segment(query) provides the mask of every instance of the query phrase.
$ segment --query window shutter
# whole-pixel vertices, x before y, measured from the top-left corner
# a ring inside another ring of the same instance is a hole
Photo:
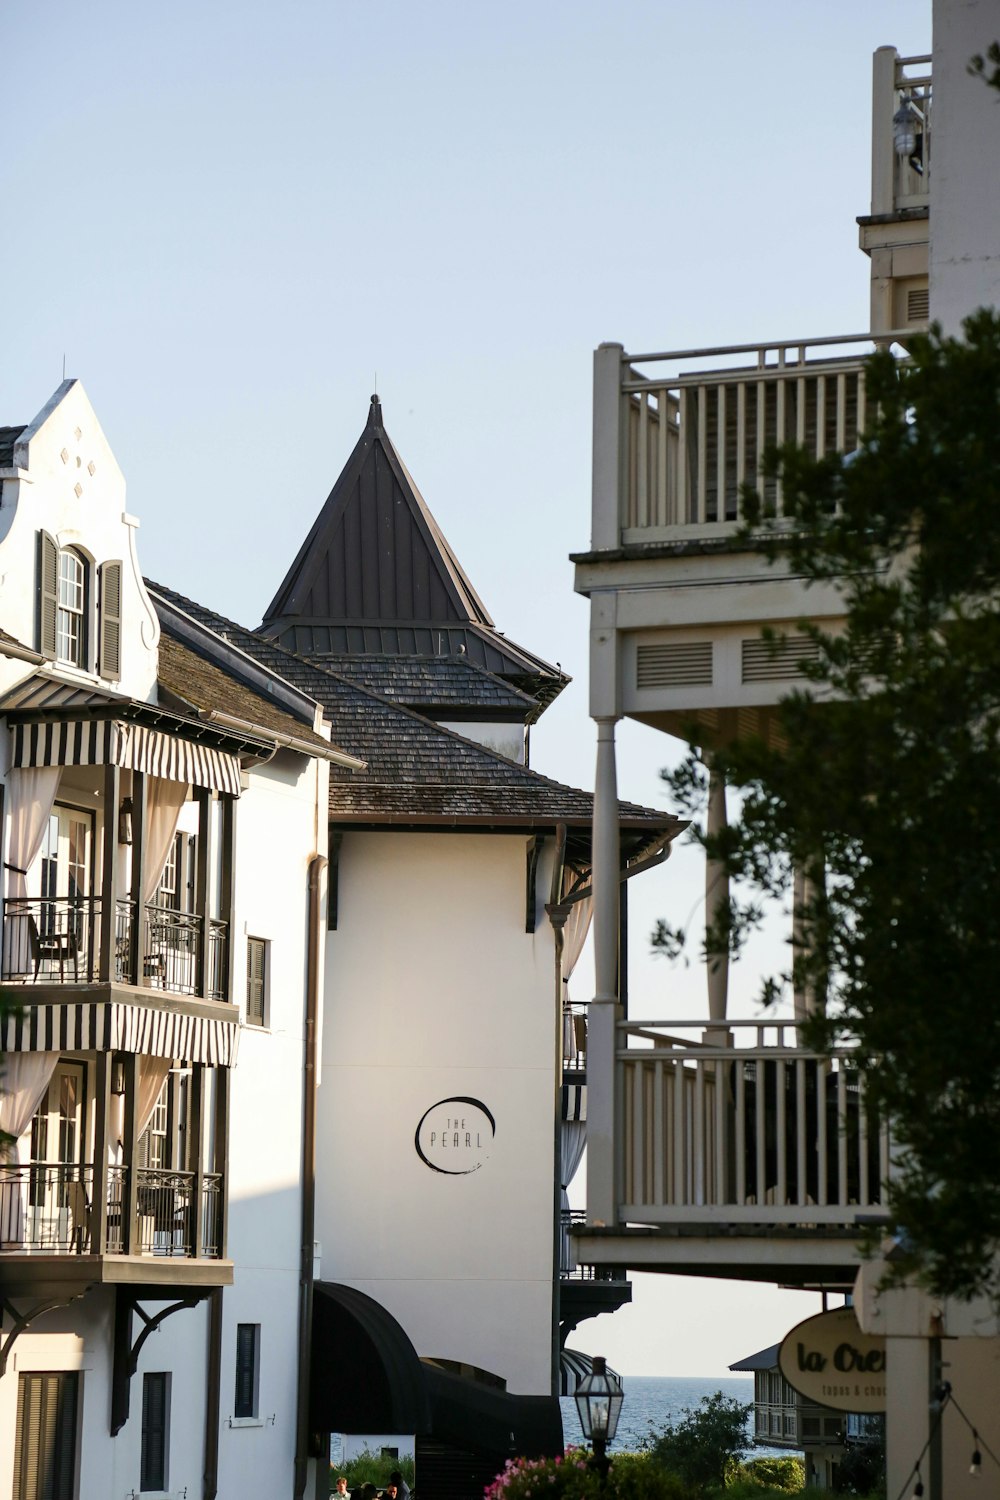
[[[266,940],[248,938],[247,949],[247,1004],[246,1015],[247,1023],[260,1026],[264,1025],[266,967]]]
[[[58,599],[58,548],[54,539],[47,532],[41,531],[39,538],[39,650],[46,659],[56,660],[56,626]]]
[[[236,1360],[236,1382],[234,1412],[235,1418],[253,1418],[256,1414],[254,1407],[254,1390],[256,1382],[256,1357],[258,1325],[252,1324],[237,1324]]]
[[[145,1490],[164,1490],[166,1483],[166,1416],[167,1374],[163,1372],[144,1374],[143,1391],[140,1469],[140,1489]]]
[[[116,681],[120,680],[121,630],[121,601],[122,561],[106,561],[100,568],[100,604],[99,675],[105,679]]]
[[[19,1377],[14,1451],[14,1494],[22,1500],[71,1500],[75,1487],[78,1377],[74,1372],[23,1374]]]

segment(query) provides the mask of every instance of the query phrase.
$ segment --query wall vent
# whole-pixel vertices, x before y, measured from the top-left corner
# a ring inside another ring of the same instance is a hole
[[[712,641],[638,645],[636,682],[639,689],[671,688],[685,686],[710,685],[713,679]]]
[[[792,636],[772,641],[751,637],[742,641],[742,679],[744,683],[795,679],[801,676],[801,663],[816,659],[818,652],[816,644],[806,636]]]
[[[929,317],[929,287],[909,289],[907,293],[907,323],[922,322],[927,321]]]

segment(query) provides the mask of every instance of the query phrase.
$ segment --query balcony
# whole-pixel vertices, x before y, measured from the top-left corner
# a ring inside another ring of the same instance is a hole
[[[136,902],[120,899],[114,903],[114,918],[112,979],[116,983],[143,986],[182,995],[225,1001],[228,966],[228,924],[220,919],[202,917],[153,904],[143,905],[141,925],[136,922]],[[29,985],[88,985],[100,982],[103,933],[103,904],[99,897],[75,898],[6,898],[3,905],[2,979]]]
[[[195,1259],[221,1259],[223,1180],[221,1172],[200,1174],[201,1213],[195,1214],[195,1200],[199,1187],[198,1173],[137,1167],[136,1172],[136,1213],[133,1234],[128,1233],[129,1168],[108,1167],[105,1180],[106,1214],[95,1212],[95,1170],[92,1164],[31,1162],[23,1164],[0,1164],[0,1251],[63,1256],[102,1255],[132,1255]]]
[[[885,1217],[882,1187],[890,1172],[890,1132],[868,1098],[865,1071],[850,1046],[820,1056],[798,1045],[799,1022],[729,1021],[707,1032],[703,1022],[648,1023],[612,1020],[607,1007],[595,1007],[590,1018],[592,1050],[597,1040],[594,1028],[615,1027],[613,1091],[601,1087],[592,1067],[589,1090],[589,1129],[611,1131],[612,1182],[588,1182],[590,1224],[574,1236],[579,1260],[676,1270],[701,1268],[700,1274],[738,1274],[812,1285],[849,1276],[862,1226]],[[768,1240],[766,1255],[747,1248]]]

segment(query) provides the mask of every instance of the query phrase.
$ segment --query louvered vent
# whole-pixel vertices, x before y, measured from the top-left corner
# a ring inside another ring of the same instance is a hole
[[[642,689],[668,688],[683,686],[710,685],[712,681],[712,641],[641,645],[637,649],[637,688]]]
[[[767,641],[760,638],[744,639],[742,643],[742,679],[743,683],[794,679],[801,675],[801,662],[816,659],[817,648],[814,642],[805,636],[794,636],[775,641]]]
[[[929,316],[929,287],[911,289],[907,293],[907,319],[908,323],[927,320]]]

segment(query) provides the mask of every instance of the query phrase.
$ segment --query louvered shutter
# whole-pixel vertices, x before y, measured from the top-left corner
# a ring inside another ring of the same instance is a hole
[[[260,1026],[264,1025],[267,941],[249,937],[247,945],[247,1000],[246,1017],[247,1023]]]
[[[236,1358],[236,1378],[234,1412],[235,1418],[251,1418],[256,1415],[254,1397],[256,1381],[256,1360],[258,1325],[252,1324],[237,1324]]]
[[[56,629],[58,598],[58,548],[54,539],[47,532],[41,531],[39,537],[39,652],[49,660],[56,660]]]
[[[24,1374],[19,1377],[15,1438],[13,1494],[16,1500],[72,1500],[75,1486],[78,1376],[71,1372]]]
[[[121,603],[122,561],[116,560],[105,562],[100,569],[100,608],[99,675],[105,679],[116,681],[120,680],[121,632]]]
[[[143,1395],[140,1470],[140,1488],[144,1491],[163,1491],[166,1486],[166,1442],[167,1374],[163,1372],[145,1374],[143,1378]]]

